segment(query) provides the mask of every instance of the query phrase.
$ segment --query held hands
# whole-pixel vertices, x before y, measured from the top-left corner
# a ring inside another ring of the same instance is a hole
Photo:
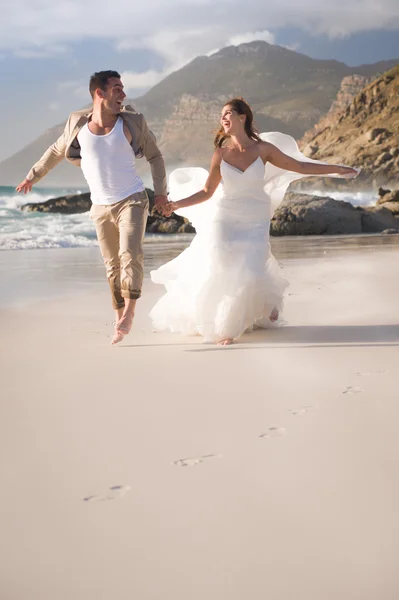
[[[162,206],[162,212],[163,216],[168,217],[170,217],[173,212],[178,209],[178,203],[176,202],[168,202]]]
[[[168,201],[167,196],[155,196],[155,206],[157,211],[161,214],[166,217],[169,217],[172,213],[172,212],[178,208],[177,203]]]
[[[155,207],[158,212],[162,213],[163,211],[163,206],[168,203],[168,200],[166,195],[156,195],[154,199],[155,203]]]
[[[25,179],[16,187],[16,190],[18,193],[23,192],[25,195],[28,191],[29,192],[32,190],[33,182],[27,179]]]

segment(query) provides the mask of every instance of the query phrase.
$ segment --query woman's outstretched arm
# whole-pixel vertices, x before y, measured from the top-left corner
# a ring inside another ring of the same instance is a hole
[[[221,180],[220,168],[221,160],[221,156],[219,151],[215,150],[212,159],[209,174],[204,186],[203,189],[192,195],[179,201],[174,202],[170,202],[164,206],[164,215],[169,217],[172,212],[182,208],[189,207],[204,202],[212,197]]]
[[[333,165],[319,164],[305,161],[299,161],[285,154],[272,144],[265,142],[261,144],[261,156],[264,162],[269,162],[275,166],[285,170],[299,173],[305,175],[329,175],[336,174],[342,177],[356,177],[359,172],[355,169],[350,167],[339,165]]]

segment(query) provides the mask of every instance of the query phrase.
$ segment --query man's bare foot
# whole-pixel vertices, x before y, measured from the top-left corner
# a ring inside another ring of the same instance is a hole
[[[272,310],[272,311],[269,318],[271,322],[274,322],[278,320],[279,316],[279,312],[277,308],[275,306]]]
[[[115,327],[114,335],[112,340],[111,343],[112,345],[116,345],[117,344],[123,340],[125,334],[121,332]]]
[[[114,337],[113,338],[111,344],[114,345],[122,341],[125,335],[129,334],[131,329],[134,316],[134,312],[129,312],[128,314],[124,314],[116,324],[115,327]]]
[[[234,343],[234,340],[231,338],[228,338],[221,340],[218,342],[217,341],[217,345],[222,346],[230,345]]]

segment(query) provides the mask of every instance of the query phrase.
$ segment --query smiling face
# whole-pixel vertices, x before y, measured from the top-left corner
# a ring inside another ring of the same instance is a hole
[[[113,113],[118,114],[121,110],[123,101],[126,97],[124,90],[123,85],[120,79],[116,77],[110,77],[105,90],[97,89],[96,92],[101,102],[104,109]]]
[[[225,133],[230,135],[234,135],[240,132],[244,129],[245,115],[240,115],[231,105],[227,104],[223,108],[220,121],[222,126]]]

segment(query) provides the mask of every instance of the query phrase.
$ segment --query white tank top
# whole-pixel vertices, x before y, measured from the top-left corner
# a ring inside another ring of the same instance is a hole
[[[105,135],[96,135],[91,132],[87,123],[79,132],[77,138],[81,148],[81,167],[90,190],[92,203],[99,205],[110,205],[120,201],[135,193],[145,190],[143,183],[136,170],[134,151],[127,140],[123,130],[123,119],[119,116],[111,132]]]

